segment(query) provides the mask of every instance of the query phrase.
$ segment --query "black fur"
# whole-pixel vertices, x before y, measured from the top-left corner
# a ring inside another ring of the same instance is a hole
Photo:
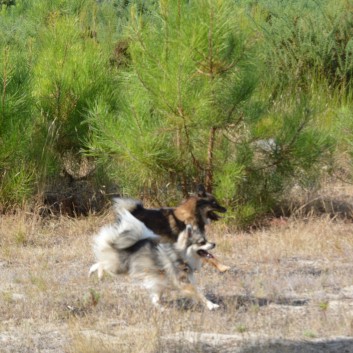
[[[142,222],[150,229],[161,237],[161,242],[175,242],[179,234],[185,229],[187,224],[191,224],[198,227],[199,230],[204,233],[206,224],[210,221],[217,221],[220,217],[216,212],[226,213],[226,207],[221,206],[217,201],[214,196],[206,192],[204,186],[199,186],[198,190],[196,195],[191,196],[181,204],[175,208],[170,207],[156,208],[145,208],[140,201],[129,200],[125,206],[124,199],[116,199],[115,202],[118,207],[126,208],[131,214]]]

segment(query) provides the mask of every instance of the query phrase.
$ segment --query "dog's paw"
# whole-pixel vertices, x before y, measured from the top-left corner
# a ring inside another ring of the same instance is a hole
[[[99,282],[100,281],[101,281],[103,277],[104,273],[104,269],[101,263],[100,264],[99,262],[93,265],[92,265],[89,271],[88,277],[91,277],[94,272],[97,272]]]
[[[210,310],[214,310],[219,308],[219,305],[215,303],[213,303],[209,301],[208,300],[207,305],[208,309]]]
[[[91,277],[94,272],[98,271],[99,265],[99,263],[95,263],[95,264],[91,266],[89,270],[88,277]]]

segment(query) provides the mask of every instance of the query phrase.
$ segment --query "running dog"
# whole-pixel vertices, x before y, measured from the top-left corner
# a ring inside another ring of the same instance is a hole
[[[185,230],[187,224],[191,224],[193,227],[197,227],[201,233],[205,234],[205,226],[211,222],[219,219],[221,217],[215,212],[226,213],[226,208],[220,205],[212,194],[206,192],[204,187],[201,184],[196,195],[191,196],[182,203],[176,208],[167,207],[146,209],[141,202],[136,200],[123,198],[115,198],[114,202],[116,210],[124,209],[128,210],[135,217],[145,224],[147,227],[160,236],[162,242],[176,242],[179,234]],[[231,268],[219,262],[211,253],[203,260],[216,268],[221,272],[225,272]]]
[[[90,269],[89,275],[97,271],[99,280],[105,271],[112,274],[128,274],[133,278],[141,282],[150,293],[152,302],[156,307],[160,307],[160,300],[162,293],[165,289],[176,289],[181,294],[192,298],[204,304],[210,311],[220,306],[210,301],[196,288],[193,273],[201,267],[201,259],[208,256],[208,251],[214,248],[216,244],[208,242],[198,228],[188,225],[179,235],[175,243],[161,243],[159,237],[149,229],[129,212],[124,209],[119,209],[117,223],[103,227],[94,239],[93,248],[97,261]]]

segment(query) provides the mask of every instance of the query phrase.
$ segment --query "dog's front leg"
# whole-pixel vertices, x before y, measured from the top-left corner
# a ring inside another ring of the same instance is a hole
[[[160,294],[155,292],[153,294],[152,292],[150,296],[151,298],[152,304],[156,307],[160,308]]]
[[[208,300],[207,299],[207,298],[204,299],[206,300],[205,303],[206,305],[209,310],[211,310],[218,309],[219,307],[219,305]]]
[[[162,288],[156,284],[153,280],[146,280],[145,278],[144,283],[144,287],[149,291],[152,304],[157,308],[161,310],[163,309],[160,304],[160,302],[162,294]]]
[[[205,263],[206,263],[218,269],[218,271],[222,272],[222,273],[227,271],[231,268],[230,267],[225,265],[220,262],[214,257],[210,258],[207,258],[203,259]]]
[[[205,297],[202,292],[198,290],[196,286],[194,285],[194,281],[193,276],[190,276],[190,281],[191,283],[183,286],[182,291],[187,295],[192,298],[197,300],[204,304],[209,310],[213,310],[219,308],[218,304],[212,302]]]
[[[215,303],[214,303],[206,298],[200,291],[196,290],[200,301],[205,305],[206,305],[209,310],[213,310],[219,308],[219,305]]]

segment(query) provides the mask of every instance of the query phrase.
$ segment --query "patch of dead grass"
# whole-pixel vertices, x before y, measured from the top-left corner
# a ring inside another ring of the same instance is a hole
[[[114,277],[106,276],[103,281],[87,277],[88,269],[94,260],[91,245],[92,236],[102,225],[113,221],[112,215],[95,216],[79,219],[61,218],[49,220],[43,220],[28,213],[1,217],[0,225],[0,269],[1,273],[0,294],[0,341],[5,342],[0,352],[37,351],[50,347],[54,353],[65,353],[156,352],[163,348],[162,337],[171,333],[189,331],[232,334],[241,333],[244,337],[265,334],[271,337],[282,337],[295,340],[319,337],[353,335],[353,298],[342,296],[342,289],[353,285],[352,278],[353,263],[352,259],[353,243],[352,224],[339,220],[333,221],[327,218],[291,219],[278,226],[255,231],[251,233],[230,231],[225,225],[213,225],[208,229],[209,239],[218,243],[214,253],[224,263],[233,267],[228,273],[220,274],[205,266],[196,276],[198,284],[207,294],[222,305],[220,310],[211,312],[198,305],[182,305],[173,295],[164,299],[169,303],[163,313],[154,309],[145,290],[125,276]]]

